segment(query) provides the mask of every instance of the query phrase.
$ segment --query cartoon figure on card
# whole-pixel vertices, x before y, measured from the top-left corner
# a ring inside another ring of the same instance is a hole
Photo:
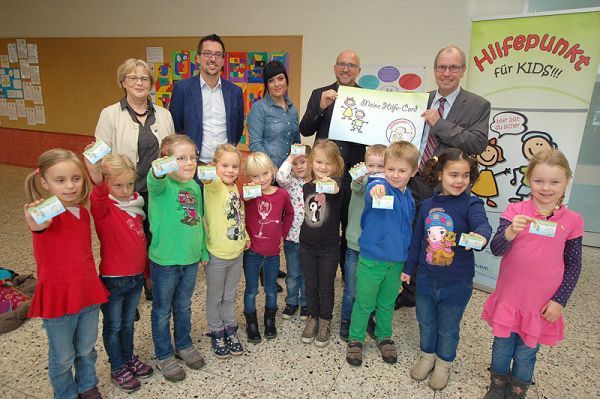
[[[456,246],[456,233],[453,232],[453,219],[441,208],[432,208],[425,222],[425,226],[427,231],[427,237],[426,262],[432,265],[439,266],[447,266],[451,264],[454,256],[454,252],[452,247]]]
[[[196,199],[193,194],[187,191],[180,190],[178,195],[178,199],[181,206],[184,211],[184,218],[180,220],[183,223],[192,226],[196,225],[199,221],[198,216],[196,209]]]
[[[232,220],[234,223],[229,227],[227,231],[227,235],[228,239],[232,240],[245,239],[245,229],[243,209],[241,203],[239,196],[236,192],[229,192],[229,198],[226,204],[225,211],[227,220]]]
[[[342,115],[342,120],[347,119],[352,120],[353,112],[354,109],[356,105],[355,99],[351,97],[347,97],[344,102],[344,106],[343,104],[342,107],[344,111]]]
[[[496,177],[501,174],[508,174],[512,171],[509,167],[499,172],[495,173],[490,169],[497,164],[506,160],[503,154],[503,148],[498,145],[496,138],[490,139],[486,148],[483,152],[476,157],[479,164],[483,166],[478,179],[474,184],[472,188],[472,193],[486,200],[486,205],[492,208],[496,208],[497,206],[496,202],[491,199],[499,195]]]
[[[353,131],[356,130],[360,133],[362,133],[362,125],[368,123],[368,122],[363,120],[365,114],[363,110],[357,109],[355,112],[355,119],[352,120],[352,128],[349,130]]]
[[[522,153],[526,160],[528,161],[532,159],[534,155],[543,150],[555,149],[558,147],[551,136],[551,135],[545,132],[537,131],[531,131],[521,136],[522,146]],[[516,191],[516,197],[509,198],[509,202],[520,202],[530,195],[530,187],[526,176],[528,167],[527,165],[522,165],[513,169],[513,177],[510,181],[511,185],[516,186],[517,180],[517,173],[521,174],[520,183]]]
[[[325,220],[327,215],[326,202],[325,194],[321,193],[315,193],[307,199],[306,203],[305,212],[305,220],[307,224],[311,227],[318,227],[322,226]]]

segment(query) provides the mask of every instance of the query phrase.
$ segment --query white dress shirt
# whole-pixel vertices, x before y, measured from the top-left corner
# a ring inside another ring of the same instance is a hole
[[[199,76],[201,86],[203,105],[203,128],[202,147],[200,150],[200,161],[206,163],[213,161],[214,153],[218,145],[227,142],[227,132],[226,113],[220,77],[214,89],[209,86],[204,80],[200,74]]]

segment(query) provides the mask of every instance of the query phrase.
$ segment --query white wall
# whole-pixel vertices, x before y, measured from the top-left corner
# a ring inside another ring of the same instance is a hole
[[[334,82],[333,64],[338,53],[343,49],[350,48],[360,54],[362,64],[387,63],[406,65],[431,65],[438,49],[449,44],[458,45],[467,52],[470,41],[471,18],[521,14],[526,0],[307,0],[249,0],[245,1],[225,0],[207,1],[175,0],[1,0],[2,16],[0,26],[0,37],[125,37],[148,36],[200,36],[214,32],[220,35],[304,35],[301,104],[297,104],[302,114],[312,89]],[[433,77],[428,75],[427,88],[433,88]]]

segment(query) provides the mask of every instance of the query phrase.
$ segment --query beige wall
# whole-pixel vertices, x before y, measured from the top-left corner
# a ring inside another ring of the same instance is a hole
[[[437,49],[453,43],[468,51],[472,18],[518,14],[522,12],[526,0],[334,0],[248,0],[244,1],[224,0],[203,1],[181,0],[2,0],[2,15],[0,27],[0,37],[99,37],[176,36],[203,35],[215,32],[221,35],[270,35],[299,34],[304,36],[301,104],[297,104],[302,115],[312,89],[334,82],[332,66],[336,56],[342,49],[353,48],[360,55],[362,64],[390,63],[404,65],[431,65]],[[425,83],[429,89],[433,88],[434,82],[430,72]]]

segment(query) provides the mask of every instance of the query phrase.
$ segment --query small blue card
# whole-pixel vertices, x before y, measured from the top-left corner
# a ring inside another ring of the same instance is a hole
[[[111,153],[111,147],[100,139],[96,139],[96,141],[91,147],[84,151],[84,155],[88,160],[91,164],[95,164],[107,155]]]
[[[179,169],[179,166],[177,160],[174,156],[168,156],[170,157],[165,157],[157,159],[152,162],[152,166],[155,177],[160,177]]]
[[[548,237],[554,237],[556,232],[557,223],[545,220],[537,220],[530,223],[529,232],[533,234],[540,235]]]
[[[27,209],[28,210],[35,222],[40,225],[58,215],[66,211],[65,210],[64,206],[56,196],[52,196],[38,205]]]

